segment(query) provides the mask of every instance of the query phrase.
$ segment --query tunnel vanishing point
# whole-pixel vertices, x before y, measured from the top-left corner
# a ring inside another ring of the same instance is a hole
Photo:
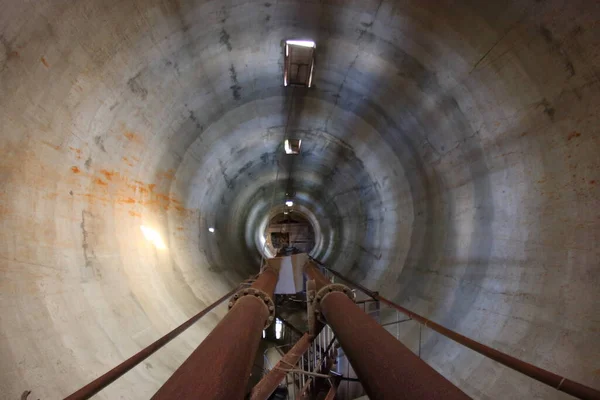
[[[487,346],[597,390],[600,386],[600,3],[593,0],[510,0],[506,1],[284,0],[130,0],[32,1],[0,0],[0,398],[16,399],[31,390],[31,399],[59,399],[67,396],[158,339],[260,271],[262,259],[271,259],[289,237],[274,232],[291,220],[307,228],[305,251],[334,271],[439,324]],[[573,397],[519,373],[424,327],[419,348],[421,359],[472,399],[569,399]],[[98,399],[146,399],[152,397],[227,314],[227,307],[217,307],[169,344],[96,395]],[[421,336],[418,323],[403,324],[397,338],[412,349]]]

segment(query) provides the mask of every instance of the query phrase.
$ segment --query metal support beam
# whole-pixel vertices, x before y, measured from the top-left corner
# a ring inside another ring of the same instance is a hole
[[[288,371],[294,367],[300,358],[309,348],[312,340],[309,334],[305,333],[277,364],[270,370],[268,374],[264,376],[258,384],[252,389],[250,399],[253,400],[266,400],[275,390],[279,384],[285,377]]]
[[[334,291],[324,296],[321,302],[321,311],[332,328],[369,397],[374,400],[391,398],[422,399],[442,398],[449,400],[464,400],[470,398],[414,354],[373,319],[362,311],[345,293]]]
[[[244,399],[247,383],[265,324],[271,319],[273,294],[278,278],[278,270],[267,267],[249,289],[241,289],[234,297],[235,301],[230,303],[231,309],[224,318],[152,398],[157,400],[176,399]]]
[[[334,384],[333,383],[324,400],[334,400],[336,396],[337,390],[337,386]]]
[[[251,392],[250,400],[266,400],[274,392],[277,387],[283,380],[288,372],[292,372],[293,368],[310,347],[316,335],[318,335],[323,328],[323,324],[318,323],[316,329],[316,334],[312,337],[307,331],[284,356],[261,380],[258,384],[254,386]]]

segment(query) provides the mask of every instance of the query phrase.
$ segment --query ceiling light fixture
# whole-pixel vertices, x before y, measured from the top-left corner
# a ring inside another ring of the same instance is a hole
[[[293,202],[292,200],[287,200],[285,203],[286,206],[288,207],[292,207],[294,203]]]
[[[208,230],[210,233],[214,233],[215,232],[215,228],[213,227],[209,227]]]
[[[290,85],[310,88],[312,86],[314,67],[314,55],[316,46],[314,41],[306,40],[285,40],[285,47],[284,72],[284,87]]]
[[[306,40],[287,40],[285,44],[299,46],[303,47],[316,48],[316,45],[314,41]]]
[[[299,154],[302,142],[301,139],[286,139],[284,142],[284,149],[286,154]]]

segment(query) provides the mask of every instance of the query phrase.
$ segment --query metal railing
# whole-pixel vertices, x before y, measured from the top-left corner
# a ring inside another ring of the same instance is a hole
[[[250,278],[239,285],[224,295],[216,301],[180,325],[151,344],[99,377],[75,392],[65,398],[65,400],[84,400],[90,398],[124,375],[126,373],[135,367],[189,328],[196,322],[206,315],[218,306],[230,298],[241,288],[250,284],[253,278]]]
[[[423,327],[429,328],[458,343],[475,351],[484,356],[553,388],[581,399],[600,400],[600,391],[538,367],[478,342],[442,326],[397,304],[373,291],[347,278],[338,272],[329,268],[316,259],[312,259],[328,277],[337,278],[364,293],[368,298],[358,300],[364,311],[365,304],[372,303],[381,303],[396,311],[396,321],[387,322],[383,324],[389,332],[392,326],[396,326],[396,338],[400,339],[399,327],[402,322],[413,321],[419,323],[419,332],[418,347],[415,352],[420,358]],[[378,318],[381,312],[380,307],[377,312]],[[403,315],[408,318],[401,318],[399,314]]]

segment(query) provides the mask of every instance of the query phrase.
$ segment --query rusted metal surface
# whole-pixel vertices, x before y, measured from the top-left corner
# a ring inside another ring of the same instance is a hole
[[[307,280],[306,283],[306,292],[307,300],[306,305],[308,330],[309,334],[314,336],[317,322],[315,312],[315,307],[314,309],[315,302],[313,301],[316,296],[316,284],[314,280]]]
[[[201,318],[211,311],[239,290],[236,288],[226,294],[209,306],[176,328],[114,368],[64,399],[67,400],[77,400],[88,399],[122,376],[172,340],[191,326]]]
[[[333,330],[367,393],[371,399],[428,399],[437,398],[451,400],[466,400],[468,396],[419,358],[357,306],[343,292],[331,292],[321,300],[322,313]]]
[[[275,390],[281,381],[285,378],[287,371],[295,366],[300,358],[309,348],[312,341],[311,336],[306,332],[277,364],[261,380],[252,390],[250,400],[266,400]]]
[[[275,288],[277,283],[279,274],[278,270],[270,266],[266,266],[264,269],[254,282],[251,287],[257,289],[261,290],[266,293],[272,298],[274,293]]]
[[[352,285],[358,288],[371,297],[382,302],[439,333],[471,349],[508,367],[556,389],[581,399],[588,400],[600,400],[600,391],[589,387],[528,363],[473,340],[438,324],[397,304],[357,283],[353,282],[336,271],[323,266],[325,268],[334,275]]]
[[[253,295],[246,295],[239,298],[225,317],[152,398],[157,399],[204,399],[208,400],[227,399],[240,399],[244,398],[246,387],[261,337],[261,333],[269,315],[269,310],[262,299]],[[253,288],[258,289],[272,296],[277,282],[278,272],[267,267],[253,284]]]
[[[337,391],[337,387],[334,385],[332,385],[326,396],[324,400],[334,400],[336,396]]]
[[[316,285],[316,290],[318,291],[323,287],[332,283],[320,272],[319,268],[315,262],[309,259],[304,266],[304,271],[308,278],[315,281]]]
[[[293,369],[297,364],[299,359],[308,350],[315,337],[306,332],[273,368],[261,380],[252,390],[250,400],[266,400],[275,390],[285,377],[288,370]],[[323,324],[319,323],[316,325],[315,336],[318,335],[323,328]]]

